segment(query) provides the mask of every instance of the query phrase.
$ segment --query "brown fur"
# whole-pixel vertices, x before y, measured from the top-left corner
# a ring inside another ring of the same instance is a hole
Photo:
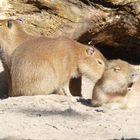
[[[124,98],[127,93],[129,87],[135,80],[137,76],[137,71],[128,63],[124,61],[120,60],[113,60],[108,63],[108,67],[105,71],[101,79],[97,82],[93,91],[92,102],[93,106],[100,106],[103,104],[107,103],[111,103],[116,102],[114,103],[121,102],[122,102]]]
[[[1,46],[0,57],[1,59],[6,73],[9,86],[10,89],[11,87],[10,73],[9,71],[10,65],[9,60],[10,62],[10,57],[13,51],[21,44],[27,40],[31,39],[32,37],[32,36],[26,33],[23,29],[21,25],[19,20],[15,20],[7,19],[5,20],[0,20],[0,48]]]
[[[101,53],[97,50],[85,45],[83,45],[75,41],[65,37],[61,37],[53,39],[49,39],[44,37],[39,37],[26,42],[16,49],[12,55],[11,62],[12,89],[12,96],[28,95],[45,94],[50,94],[53,92],[60,91],[63,89],[66,94],[71,95],[68,88],[70,79],[76,77],[80,77],[78,76],[84,75],[90,79],[95,83],[100,79],[104,71],[105,67],[104,58]]]
[[[3,64],[9,64],[9,58],[13,51],[21,44],[27,40],[30,40],[33,36],[30,35],[25,32],[22,27],[20,23],[19,22],[21,21],[8,19],[4,20],[0,20],[0,44],[1,50],[2,56],[1,54],[2,60],[6,61],[7,62]]]
[[[9,64],[10,57],[13,52],[19,45],[28,40],[30,40],[34,38],[36,38],[26,33],[23,29],[21,25],[18,20],[12,20],[6,19],[8,20],[1,20],[0,23],[0,39],[1,53],[1,57],[4,67],[6,71],[9,83],[10,89],[10,91],[13,90],[10,88],[12,88],[11,86],[10,75],[9,71],[10,67],[10,62]],[[101,57],[101,59],[105,59],[100,53],[99,51],[99,53]],[[10,28],[8,24],[9,22],[12,26]],[[12,96],[13,96],[13,94],[9,95]],[[63,94],[63,90],[59,90],[62,91]],[[75,92],[74,95],[76,94]],[[98,52],[97,50],[96,52]],[[13,92],[11,92],[9,92],[11,93]],[[38,94],[40,94],[39,92]],[[95,68],[96,70],[96,67]]]
[[[123,99],[121,103],[121,108],[127,108],[140,107],[140,75],[138,78],[134,83],[132,87],[127,93],[126,95]]]

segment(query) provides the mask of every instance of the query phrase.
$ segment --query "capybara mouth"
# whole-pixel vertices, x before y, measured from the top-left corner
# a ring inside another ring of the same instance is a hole
[[[128,84],[128,86],[127,90],[130,91],[134,83],[132,82]]]

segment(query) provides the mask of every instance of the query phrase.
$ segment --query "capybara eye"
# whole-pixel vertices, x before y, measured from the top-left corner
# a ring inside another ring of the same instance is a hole
[[[134,80],[138,78],[139,74],[137,72],[133,72],[131,73],[130,73],[129,77]]]
[[[6,25],[7,25],[8,28],[11,28],[12,26],[12,20],[8,20]]]
[[[100,60],[97,60],[97,63],[101,65],[104,63]]]

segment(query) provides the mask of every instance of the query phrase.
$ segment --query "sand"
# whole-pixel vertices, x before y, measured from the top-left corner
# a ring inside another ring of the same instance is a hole
[[[105,107],[95,108],[88,106],[89,104],[85,102],[74,102],[67,97],[58,95],[50,95],[46,96],[32,96],[14,97],[5,99],[0,101],[0,139],[15,140],[25,139],[25,140],[29,139],[34,140],[104,140],[125,139],[140,138],[140,108],[136,108],[124,110],[111,110]]]

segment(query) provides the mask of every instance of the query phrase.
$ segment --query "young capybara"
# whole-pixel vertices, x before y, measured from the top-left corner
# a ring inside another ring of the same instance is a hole
[[[137,71],[133,68],[133,66],[126,62],[122,60],[118,59],[117,60],[113,60],[109,61],[108,66],[103,75],[101,79],[96,83],[94,88],[93,91],[92,101],[92,105],[96,107],[108,103],[122,103],[130,87],[132,86],[136,79],[138,75]]]

